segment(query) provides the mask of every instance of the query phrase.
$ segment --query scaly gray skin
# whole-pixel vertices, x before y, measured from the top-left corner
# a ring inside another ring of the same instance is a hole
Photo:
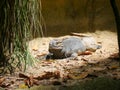
[[[102,46],[97,44],[94,38],[90,36],[84,36],[86,37],[82,37],[81,40],[84,45],[85,45],[86,49],[87,50],[92,52],[96,51],[96,50],[101,48]]]
[[[63,47],[62,42],[60,39],[54,39],[50,41],[49,46],[49,51],[50,53],[46,56],[49,58],[64,58],[64,55],[61,51]]]
[[[86,49],[81,40],[77,38],[73,37],[70,38],[67,38],[62,41],[58,40],[60,39],[55,39],[51,40],[51,42],[49,44],[49,52],[52,53],[53,53],[53,58],[61,58],[74,57],[79,56],[77,55],[83,53]]]
[[[80,39],[74,37],[70,37],[70,38],[63,40],[62,45],[63,43],[63,47],[61,52],[65,54],[65,57],[71,57],[69,56],[75,57],[79,55],[77,54],[81,54],[86,51],[86,48]]]
[[[75,57],[83,53],[87,50],[91,51],[95,51],[95,50],[100,48],[100,46],[96,44],[93,38],[88,37],[84,37],[80,39],[81,38],[71,37],[69,38],[67,38],[63,40],[59,39],[54,39],[50,41],[49,46],[49,51],[51,55],[51,53],[53,54],[53,58],[57,58],[55,59],[59,58],[58,59],[70,57]]]

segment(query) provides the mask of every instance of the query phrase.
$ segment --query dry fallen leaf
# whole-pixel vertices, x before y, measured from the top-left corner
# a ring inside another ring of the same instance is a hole
[[[5,80],[5,78],[3,77],[1,78],[0,79],[0,86]]]
[[[29,87],[33,86],[34,82],[33,81],[33,75],[30,75],[29,78],[28,78],[24,81],[27,86]]]
[[[34,79],[33,75],[31,75],[29,76],[22,73],[19,73],[19,77],[24,78],[25,78],[24,83],[25,81],[25,84],[29,87],[33,86],[34,83]]]
[[[41,53],[36,56],[39,57],[47,55],[47,53]]]
[[[115,79],[120,79],[120,72],[115,71],[113,72],[112,73],[112,77]]]
[[[29,78],[29,76],[22,73],[19,73],[19,77],[24,78]]]
[[[38,51],[38,49],[31,49],[34,51]]]
[[[84,72],[82,73],[81,74],[76,76],[74,74],[70,74],[69,73],[68,78],[76,80],[74,79],[83,79],[87,77],[88,76],[88,72]]]
[[[109,58],[112,59],[118,59],[119,57],[119,53],[113,53],[115,54],[111,54]]]
[[[85,51],[85,52],[81,54],[83,55],[91,55],[93,53],[90,51]]]
[[[96,67],[92,67],[91,70],[95,72],[96,71],[103,71],[107,68],[103,66],[104,67],[94,66]]]
[[[116,69],[120,67],[119,65],[112,65],[108,66],[108,69]]]
[[[56,72],[44,72],[46,73],[40,76],[35,77],[35,79],[41,79],[39,80],[45,79],[56,78],[56,79],[60,78],[60,72],[58,71],[54,71]]]
[[[78,33],[76,33],[72,32],[71,35],[82,37],[86,37],[91,35],[84,34],[80,33],[82,34]]]

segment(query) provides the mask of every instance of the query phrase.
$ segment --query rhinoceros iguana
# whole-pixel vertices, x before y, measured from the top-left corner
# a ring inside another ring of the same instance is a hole
[[[70,38],[58,39],[54,39],[50,41],[49,46],[49,52],[54,56],[52,57],[58,59],[70,57],[75,57],[79,55],[84,53],[86,50],[91,51],[95,51],[100,48],[102,47],[99,45],[97,45],[97,44],[93,37],[80,37],[82,38],[74,37],[68,37]]]

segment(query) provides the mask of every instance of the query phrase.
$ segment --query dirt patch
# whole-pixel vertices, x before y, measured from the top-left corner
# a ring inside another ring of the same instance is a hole
[[[15,88],[26,88],[31,87],[35,85],[61,85],[70,86],[82,81],[85,81],[90,80],[97,77],[108,77],[116,79],[120,79],[120,71],[119,62],[117,61],[118,57],[118,51],[117,34],[112,32],[104,31],[97,31],[94,33],[84,33],[84,34],[92,36],[96,39],[96,41],[102,45],[102,48],[98,50],[90,55],[84,55],[78,56],[78,59],[76,59],[72,60],[68,58],[63,59],[59,59],[51,60],[53,59],[47,60],[41,58],[41,57],[49,53],[48,51],[49,41],[53,39],[53,37],[39,38],[33,40],[29,42],[29,49],[33,57],[37,58],[37,60],[34,64],[34,66],[29,66],[25,73],[18,73],[18,71],[15,75],[11,76],[9,75],[2,77],[0,77],[1,84],[0,85],[5,88],[9,90],[11,89],[12,90]],[[68,36],[62,36],[58,38],[70,37],[70,35],[66,35]]]
[[[60,73],[60,77],[62,78],[67,77],[67,75],[71,72],[67,71],[73,68],[76,68],[85,66],[89,66],[91,64],[95,64],[96,66],[96,63],[103,62],[111,62],[111,59],[109,59],[110,56],[115,53],[118,53],[118,48],[117,37],[116,33],[105,31],[97,31],[94,33],[84,33],[84,34],[92,36],[96,39],[96,41],[102,45],[102,48],[93,53],[91,54],[93,55],[84,55],[78,56],[78,59],[76,60],[64,59],[48,60],[49,61],[44,60],[40,60],[39,63],[35,63],[37,64],[33,67],[29,67],[29,70],[27,70],[27,73],[32,74],[30,73],[34,74],[35,77],[40,76],[41,72],[43,74],[45,72],[54,72],[59,71]],[[30,42],[30,50],[33,56],[37,58],[41,57],[43,55],[48,53],[48,49],[49,41],[54,38],[53,37],[50,37],[46,38],[39,38],[34,40]],[[69,37],[69,35],[60,37],[59,38]],[[79,71],[81,71],[81,68],[79,68]],[[98,63],[97,65],[99,66]]]
[[[98,50],[94,53],[91,55],[85,56],[84,57],[92,59],[94,58],[95,59],[103,59],[107,58],[110,54],[117,53],[118,51],[117,35],[116,33],[107,31],[97,31],[94,33],[84,33],[87,35],[93,36],[96,40],[96,41],[102,45],[102,48]],[[53,39],[53,37],[49,37],[45,38],[38,38],[31,41],[30,40],[29,48],[30,46],[30,50],[33,56],[36,57],[40,55],[42,55],[48,53],[48,51],[49,41]],[[69,36],[68,34],[67,36],[58,37],[61,38],[69,37]],[[82,57],[83,57],[83,56],[79,56]],[[64,61],[63,59],[62,61]]]

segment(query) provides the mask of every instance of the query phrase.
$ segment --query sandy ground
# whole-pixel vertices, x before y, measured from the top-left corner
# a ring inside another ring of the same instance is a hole
[[[61,59],[57,60],[51,60],[51,62],[46,62],[46,60],[40,60],[38,64],[37,62],[34,67],[29,67],[29,70],[28,68],[27,73],[31,74],[31,73],[35,75],[35,76],[39,76],[45,72],[46,72],[50,71],[48,72],[58,71],[59,69],[60,73],[60,77],[63,77],[69,73],[70,72],[66,72],[66,70],[74,67],[86,66],[87,65],[91,63],[96,63],[98,62],[107,60],[108,56],[109,58],[111,54],[118,53],[118,51],[117,36],[115,32],[101,31],[97,31],[94,33],[84,33],[84,34],[92,36],[96,39],[96,41],[102,45],[102,48],[93,53],[91,54],[93,55],[86,55],[78,56],[78,60]],[[29,45],[30,49],[31,52],[34,57],[38,58],[43,55],[48,53],[48,49],[49,41],[53,39],[53,37],[49,37],[45,38],[38,38],[31,41]],[[59,38],[68,37],[70,36],[68,35],[66,36],[59,37]],[[57,36],[56,38],[58,38]],[[88,64],[86,64],[87,62]]]
[[[102,46],[102,48],[98,50],[94,53],[91,55],[85,56],[88,57],[92,59],[94,58],[95,59],[104,59],[108,57],[109,57],[110,54],[117,53],[118,51],[118,49],[117,36],[115,32],[101,31],[97,31],[94,33],[85,33],[86,35],[93,36],[95,38],[96,42],[100,43]],[[37,57],[37,55],[40,56],[38,55],[46,54],[48,53],[48,49],[50,40],[54,39],[52,38],[54,37],[48,37],[46,38],[38,38],[31,41],[30,41],[29,45],[30,51],[34,57]],[[55,37],[56,38],[60,38],[69,37],[69,35],[65,36],[59,37]],[[78,34],[80,34],[79,32]]]
[[[98,43],[101,43],[102,47],[99,51],[98,49],[97,52],[95,54],[99,53],[100,50],[102,52],[103,50],[103,53],[110,54],[117,52],[118,52],[118,47],[117,38],[117,34],[115,32],[101,31],[97,31],[94,33],[82,33],[83,34],[89,35],[94,37]],[[31,41],[30,40],[29,47],[29,48],[31,52],[34,57],[37,55],[40,55],[44,53],[48,53],[48,49],[49,41],[53,39],[54,37],[49,37],[45,38],[38,38]],[[60,38],[69,37],[69,35],[65,35],[67,36],[55,37],[55,38]],[[78,34],[82,34],[80,33],[78,33]]]
[[[90,55],[84,55],[78,56],[78,59],[71,60],[70,58],[60,59],[53,60],[51,59],[49,60],[41,59],[41,57],[49,53],[48,51],[49,41],[56,37],[37,38],[29,42],[29,49],[33,57],[38,58],[33,61],[35,61],[33,66],[29,66],[25,73],[17,72],[16,75],[10,76],[12,75],[5,76],[5,77],[0,79],[1,80],[5,78],[5,83],[4,81],[1,85],[1,87],[6,88],[5,90],[15,90],[13,89],[18,88],[21,90],[21,88],[26,88],[37,85],[63,85],[68,86],[73,85],[82,81],[91,80],[94,78],[99,77],[108,77],[118,79],[120,79],[120,70],[119,63],[116,58],[116,53],[118,53],[118,47],[117,40],[117,36],[115,32],[101,31],[97,31],[94,33],[84,33],[84,34],[92,36],[96,39],[96,41],[102,45],[102,48],[98,50]],[[58,38],[70,37],[69,35],[65,35],[67,36],[62,36]],[[110,56],[114,53],[113,57]],[[77,33],[80,34],[82,33]]]

